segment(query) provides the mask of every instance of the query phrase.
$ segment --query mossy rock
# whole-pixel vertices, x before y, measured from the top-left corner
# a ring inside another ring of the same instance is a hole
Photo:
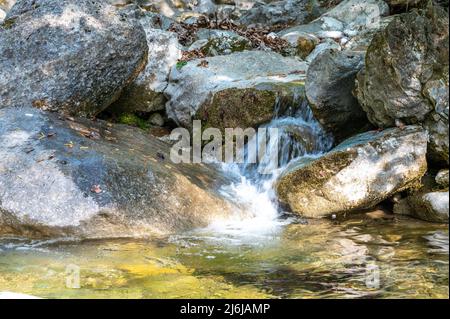
[[[210,100],[201,106],[194,119],[202,121],[202,128],[205,129],[210,127],[219,128],[223,133],[226,128],[256,128],[265,123],[269,122],[274,116],[276,112],[284,113],[288,107],[293,106],[299,102],[294,100],[304,96],[304,84],[299,82],[277,84],[271,83],[263,83],[253,88],[247,88],[243,89],[233,88],[214,93]]]
[[[281,202],[289,207],[294,212],[307,217],[322,217],[332,214],[349,212],[373,207],[396,193],[416,186],[427,170],[426,154],[428,134],[419,126],[410,126],[403,129],[391,129],[381,132],[375,131],[361,134],[347,140],[319,159],[311,158],[303,158],[291,164],[277,181],[276,190]]]

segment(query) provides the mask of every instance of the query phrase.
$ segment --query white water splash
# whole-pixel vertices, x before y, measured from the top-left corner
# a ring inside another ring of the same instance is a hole
[[[274,185],[280,175],[289,163],[294,159],[305,156],[312,157],[318,157],[331,148],[333,143],[332,137],[326,133],[315,119],[308,105],[304,102],[298,109],[293,116],[276,118],[269,123],[266,127],[278,127],[279,133],[279,143],[268,143],[265,156],[270,159],[276,151],[279,159],[279,167],[269,167],[272,174],[260,174],[261,171],[267,171],[267,166],[262,170],[260,165],[272,165],[272,161],[261,161],[258,165],[252,164],[239,165],[235,164],[222,164],[224,172],[239,181],[221,188],[221,193],[232,201],[247,209],[248,215],[244,217],[238,214],[227,219],[216,220],[206,229],[212,233],[235,236],[242,238],[269,237],[277,236],[285,225],[289,224],[292,220],[280,218],[280,210],[274,189]]]

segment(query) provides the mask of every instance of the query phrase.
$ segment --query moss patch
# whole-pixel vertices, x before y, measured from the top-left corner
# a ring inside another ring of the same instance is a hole
[[[6,30],[10,29],[15,25],[16,19],[14,18],[9,18],[11,19],[6,19],[1,25],[0,23],[0,27]]]
[[[270,120],[273,116],[277,98],[277,93],[272,91],[260,90],[252,88],[244,89],[238,89],[234,88],[225,90],[215,93],[210,101],[202,106],[197,113],[195,118],[202,121],[204,128],[212,127],[219,128],[223,133],[226,128],[235,128],[239,127],[243,128],[252,127],[256,127]]]
[[[128,114],[123,114],[118,117],[118,121],[119,123],[128,125],[138,127],[144,130],[148,130],[150,126],[148,122],[143,119],[132,113],[126,113]]]

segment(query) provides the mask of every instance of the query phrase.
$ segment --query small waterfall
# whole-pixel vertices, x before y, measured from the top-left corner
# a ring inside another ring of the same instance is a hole
[[[222,164],[225,172],[240,181],[222,188],[221,192],[231,200],[245,207],[249,213],[249,217],[236,216],[226,220],[217,220],[210,227],[213,231],[232,235],[265,236],[275,233],[289,221],[280,219],[280,213],[274,188],[274,184],[282,172],[291,161],[300,157],[319,157],[332,148],[333,142],[332,137],[326,133],[315,118],[306,100],[298,98],[298,107],[287,116],[277,116],[265,127],[278,129],[278,142],[273,139],[268,140],[263,159],[257,164],[248,163],[242,164]],[[270,159],[278,155],[278,165],[274,166]],[[260,141],[255,140],[259,148],[266,140]],[[248,159],[250,151],[246,148],[245,153]],[[261,172],[268,172],[268,174],[261,174]],[[258,139],[257,135],[253,138]]]

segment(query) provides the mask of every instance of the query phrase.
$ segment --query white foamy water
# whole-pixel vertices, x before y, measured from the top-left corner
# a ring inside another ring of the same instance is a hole
[[[227,219],[215,220],[207,229],[216,234],[221,234],[242,237],[252,239],[256,237],[268,237],[272,238],[278,234],[283,227],[291,222],[288,218],[281,218],[281,213],[275,193],[274,186],[279,176],[290,162],[295,159],[306,156],[311,157],[318,157],[331,148],[333,143],[332,137],[326,133],[315,119],[308,105],[304,102],[292,116],[276,118],[269,123],[266,127],[278,128],[278,142],[268,139],[266,146],[265,155],[259,164],[223,164],[222,167],[225,173],[239,181],[221,188],[221,193],[245,209],[248,214],[244,217],[238,214]],[[278,156],[278,165],[274,167],[274,162],[269,159]],[[261,172],[269,172],[269,174],[261,174]],[[261,143],[256,141],[259,148]],[[245,154],[248,155],[248,149]]]

